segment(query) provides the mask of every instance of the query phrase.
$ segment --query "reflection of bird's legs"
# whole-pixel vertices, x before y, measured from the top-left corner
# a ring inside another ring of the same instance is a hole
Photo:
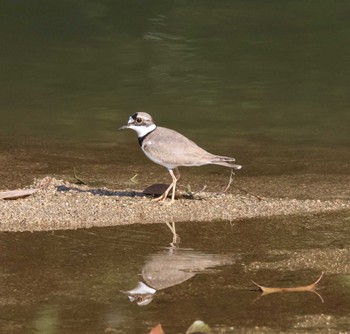
[[[155,201],[164,201],[167,197],[170,190],[172,189],[172,195],[171,202],[169,203],[173,203],[175,199],[175,195],[176,185],[177,182],[180,177],[180,174],[177,168],[173,169],[169,169],[169,172],[172,178],[172,182],[170,185],[162,195],[154,200]],[[175,171],[176,175],[175,175],[173,171]]]
[[[172,243],[169,244],[173,247],[176,247],[179,243],[180,242],[179,237],[180,236],[176,234],[175,222],[169,223],[170,222],[166,222],[167,225],[171,231],[173,235],[173,239]]]

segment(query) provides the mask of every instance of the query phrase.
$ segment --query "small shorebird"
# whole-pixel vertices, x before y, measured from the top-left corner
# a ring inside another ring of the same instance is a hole
[[[118,129],[132,129],[137,132],[139,144],[147,157],[154,162],[167,168],[172,178],[172,183],[161,196],[155,199],[157,201],[166,199],[170,190],[172,189],[171,203],[174,202],[175,194],[176,184],[180,176],[178,169],[179,165],[188,167],[212,164],[219,165],[239,170],[242,166],[232,163],[236,160],[230,157],[220,156],[212,154],[206,151],[189,139],[176,131],[166,128],[156,126],[151,116],[144,112],[138,112],[129,117],[128,123]]]

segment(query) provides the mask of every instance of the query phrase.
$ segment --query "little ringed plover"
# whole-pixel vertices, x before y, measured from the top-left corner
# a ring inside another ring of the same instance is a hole
[[[147,157],[154,162],[167,168],[172,178],[172,182],[163,194],[155,200],[157,201],[166,199],[170,190],[172,189],[171,203],[174,202],[175,194],[176,184],[180,176],[178,169],[179,165],[188,167],[212,164],[219,165],[239,170],[242,166],[232,163],[236,160],[231,157],[220,156],[212,154],[203,149],[186,137],[175,131],[167,128],[156,126],[152,118],[148,113],[142,112],[138,112],[130,116],[127,124],[118,129],[132,129],[137,132],[139,145]]]

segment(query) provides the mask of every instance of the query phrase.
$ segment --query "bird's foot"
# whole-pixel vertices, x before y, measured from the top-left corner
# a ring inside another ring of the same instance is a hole
[[[168,192],[165,193],[160,196],[156,198],[152,199],[152,202],[165,202],[167,198],[168,194]],[[170,205],[173,204],[175,202],[175,198],[171,198],[171,201],[169,202],[166,203]]]
[[[162,195],[158,197],[151,200],[153,202],[165,201],[166,198],[163,193]]]
[[[172,199],[169,201],[165,201],[165,199],[163,199],[162,202],[162,204],[166,205],[170,205],[169,206],[173,204],[175,201],[176,200]]]

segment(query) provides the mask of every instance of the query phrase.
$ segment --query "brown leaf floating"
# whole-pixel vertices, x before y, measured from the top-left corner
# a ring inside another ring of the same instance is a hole
[[[323,277],[324,273],[325,272],[322,272],[319,278],[313,283],[305,286],[291,287],[281,287],[283,288],[277,287],[269,287],[263,286],[257,283],[252,280],[252,283],[259,287],[260,291],[262,291],[262,296],[265,295],[273,293],[292,292],[312,292],[317,294],[321,300],[323,302],[324,302],[323,298],[315,291],[317,285]]]

